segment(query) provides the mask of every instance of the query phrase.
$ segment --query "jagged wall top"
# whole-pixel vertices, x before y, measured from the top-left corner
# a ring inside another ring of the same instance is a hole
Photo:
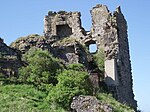
[[[45,37],[50,38],[54,37],[58,37],[59,38],[72,36],[77,37],[82,37],[83,35],[84,30],[81,26],[81,21],[80,16],[81,16],[80,12],[70,12],[60,11],[56,13],[56,12],[49,11],[48,15],[46,17],[45,15],[44,22],[44,31]]]

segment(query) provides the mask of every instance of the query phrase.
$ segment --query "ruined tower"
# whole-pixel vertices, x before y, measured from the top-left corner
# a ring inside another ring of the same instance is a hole
[[[104,76],[104,80],[107,85],[109,90],[114,96],[117,99],[121,102],[126,103],[130,105],[134,108],[136,108],[137,104],[135,100],[134,101],[134,96],[132,88],[133,82],[132,83],[131,67],[129,51],[128,39],[127,30],[127,23],[121,11],[120,7],[119,7],[112,13],[108,10],[107,6],[103,5],[98,5],[91,10],[92,20],[92,24],[91,31],[89,32],[84,31],[84,30],[81,25],[80,14],[79,12],[72,12],[66,13],[68,12],[62,11],[58,12],[58,13],[50,11],[46,17],[45,15],[44,22],[44,31],[45,37],[51,41],[51,45],[57,50],[55,51],[60,51],[62,50],[66,52],[60,54],[65,56],[60,56],[60,58],[66,57],[65,61],[66,60],[70,63],[78,63],[83,62],[83,64],[89,64],[84,61],[83,61],[87,57],[82,54],[82,55],[78,52],[81,48],[76,47],[76,42],[78,42],[84,46],[88,47],[89,45],[93,43],[97,45],[97,51],[95,54],[99,52],[102,48],[104,51],[105,55]],[[65,44],[59,45],[54,44],[56,41],[61,40],[65,37],[74,39],[73,43],[69,41],[69,44]],[[86,62],[89,62],[88,58]],[[82,58],[82,62],[80,59]],[[94,77],[97,78],[99,77]]]
[[[104,50],[105,54],[105,67],[104,80],[108,87],[110,92],[112,92],[115,97],[121,102],[127,103],[128,104],[135,108],[136,108],[137,105],[135,99],[134,101],[134,96],[132,88],[132,81],[131,68],[129,52],[129,48],[127,34],[127,24],[125,19],[121,11],[120,7],[118,7],[112,14],[105,5],[98,5],[91,10],[92,20],[92,26],[91,31],[87,33],[84,30],[81,25],[80,14],[79,12],[72,12],[68,13],[64,11],[61,11],[57,13],[56,12],[52,12],[50,11],[46,17],[45,15],[44,24],[44,33],[46,38],[50,39],[51,40],[53,46],[53,44],[57,39],[57,41],[67,37],[75,39],[72,44],[70,43],[66,45],[64,43],[61,47],[57,45],[54,46],[57,52],[61,50],[65,51],[64,56],[59,57],[66,57],[65,61],[66,60],[70,63],[78,63],[82,62],[85,64],[85,61],[83,62],[83,56],[85,59],[85,56],[81,55],[78,54],[80,53],[76,53],[76,49],[81,49],[76,47],[76,42],[74,41],[79,41],[79,43],[87,46],[87,47],[91,44],[95,43],[96,44],[98,49],[97,52],[98,52],[102,49]],[[82,61],[80,60],[82,57]],[[61,55],[63,54],[62,52]]]
[[[113,13],[109,12],[109,11],[106,6],[102,5],[98,5],[91,10],[92,18],[93,23],[91,31],[92,38],[95,38],[98,48],[98,49],[103,48],[104,48],[105,56],[105,81],[108,86],[110,91],[116,96],[119,101],[124,102],[136,108],[137,105],[135,99],[134,101],[134,96],[132,88],[132,82],[131,67],[129,51],[128,39],[127,30],[127,23],[121,11],[120,7],[117,8]]]

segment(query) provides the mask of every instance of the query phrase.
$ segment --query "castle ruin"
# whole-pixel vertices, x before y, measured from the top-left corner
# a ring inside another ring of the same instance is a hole
[[[87,64],[91,65],[90,61],[82,58],[88,58],[84,56],[84,54],[77,51],[76,50],[80,50],[81,49],[77,47],[78,43],[77,42],[87,47],[91,44],[96,44],[97,46],[97,50],[96,54],[101,49],[103,49],[105,54],[105,58],[104,71],[105,69],[104,78],[105,82],[107,85],[109,89],[120,102],[123,102],[128,104],[135,108],[136,108],[137,104],[135,100],[134,101],[134,96],[132,88],[132,82],[131,67],[129,51],[128,39],[127,30],[127,23],[121,11],[120,7],[119,7],[112,13],[108,10],[107,6],[103,5],[98,5],[91,10],[92,20],[92,26],[90,32],[85,31],[83,27],[81,25],[80,12],[69,12],[61,11],[57,13],[56,12],[52,12],[50,11],[46,17],[45,15],[44,22],[44,34],[46,38],[50,40],[52,46],[56,48],[65,52],[65,54],[62,53],[60,54],[65,56],[65,58],[60,56],[60,57],[65,59],[68,63],[78,63]],[[61,46],[57,43],[56,45],[55,43],[60,40],[64,39],[65,38],[69,38],[76,41],[72,42],[74,43],[69,42],[66,46],[66,44],[62,44],[63,47],[59,47]],[[100,74],[97,74],[94,78],[98,78]],[[98,71],[94,72],[98,73]],[[67,47],[69,48],[64,48]]]
[[[130,60],[127,30],[127,23],[121,11],[120,6],[112,13],[108,10],[107,6],[103,5],[97,5],[91,10],[92,22],[92,26],[90,31],[85,31],[81,24],[80,16],[81,16],[80,12],[64,12],[66,11],[55,12],[49,11],[47,16],[45,16],[44,21],[44,38],[39,38],[39,35],[30,35],[28,38],[20,39],[15,42],[11,44],[11,47],[9,47],[5,44],[4,44],[2,39],[0,39],[0,72],[12,75],[12,72],[8,72],[8,68],[12,71],[17,72],[16,68],[22,66],[21,58],[21,54],[23,54],[29,50],[30,48],[35,47],[39,48],[46,49],[52,53],[56,57],[61,58],[64,62],[64,64],[77,63],[82,63],[86,67],[89,74],[90,74],[90,78],[95,88],[96,93],[96,88],[100,87],[102,81],[106,84],[108,89],[119,102],[125,103],[132,106],[136,111],[137,103],[134,99],[134,95],[132,89],[133,85]],[[103,49],[104,55],[104,71],[100,70],[92,57],[102,51]],[[95,52],[92,53],[88,52],[90,44],[95,44],[97,48]]]

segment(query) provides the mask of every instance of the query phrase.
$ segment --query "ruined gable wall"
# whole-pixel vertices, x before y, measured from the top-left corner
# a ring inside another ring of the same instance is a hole
[[[54,36],[54,40],[58,40],[66,36],[62,34],[62,35],[58,34],[58,31],[57,26],[62,25],[68,25],[71,30],[71,34],[67,36],[74,36],[76,41],[77,39],[78,41],[78,37],[80,42],[85,42],[85,45],[88,44],[87,46],[92,43],[96,43],[97,44],[98,52],[102,49],[104,49],[105,55],[105,81],[109,88],[109,89],[119,101],[124,102],[131,105],[135,108],[136,108],[136,102],[135,102],[133,93],[132,88],[131,63],[130,65],[129,49],[127,35],[127,25],[123,15],[120,10],[120,8],[116,8],[118,9],[112,14],[105,5],[97,5],[91,10],[92,20],[92,26],[91,30],[89,34],[85,36],[82,29],[80,17],[81,16],[79,12],[72,12],[68,13],[63,11],[57,13],[53,12],[49,12],[48,16],[45,16],[45,20],[44,29],[45,36],[51,40],[53,40]],[[66,51],[65,53],[61,53],[61,55],[63,54],[67,57],[68,63],[76,62],[80,62],[79,59],[81,56],[78,57],[78,54],[75,54],[75,50],[70,50],[68,51],[64,50],[60,50],[62,51]],[[72,47],[70,46],[64,46],[66,45],[58,46],[56,45],[59,52],[60,47],[61,48]],[[70,58],[70,53],[75,55],[74,56]],[[65,34],[66,34],[66,31],[61,31]],[[71,59],[75,59],[75,61],[71,61]],[[79,38],[84,36],[84,39]],[[65,29],[68,31],[70,30]],[[72,45],[74,46],[73,42]],[[56,52],[57,54],[57,49]]]

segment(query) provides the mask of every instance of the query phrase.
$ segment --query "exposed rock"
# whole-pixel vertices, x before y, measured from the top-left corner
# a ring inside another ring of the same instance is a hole
[[[21,37],[14,42],[10,44],[10,47],[14,48],[19,50],[23,53],[27,52],[29,49],[35,47],[36,48],[40,48],[44,50],[45,49],[49,50],[50,51],[51,51],[51,47],[48,40],[46,39],[44,39],[46,38],[37,34],[31,34],[33,35],[29,35],[25,37]]]
[[[73,100],[71,104],[71,108],[77,112],[113,112],[113,110],[111,106],[107,104],[103,103],[98,100],[97,99],[96,97],[92,96],[77,96],[79,97],[74,97]]]
[[[21,52],[8,46],[4,43],[3,42],[3,41],[0,37],[0,73],[6,74],[5,75],[6,77],[10,77],[10,76],[15,75],[18,73],[18,69],[21,65],[22,66],[21,56]]]

